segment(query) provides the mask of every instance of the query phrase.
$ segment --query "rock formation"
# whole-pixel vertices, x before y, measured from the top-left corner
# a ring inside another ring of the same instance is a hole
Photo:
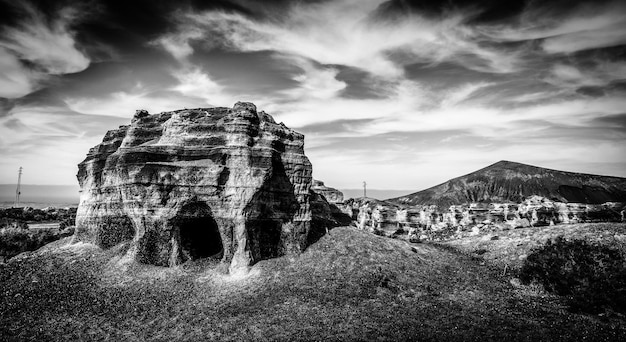
[[[312,227],[310,203],[311,165],[303,150],[304,136],[274,121],[270,115],[257,111],[253,104],[237,102],[232,109],[223,107],[180,110],[151,115],[144,111],[138,111],[130,124],[108,132],[101,143],[90,150],[85,160],[79,164],[78,179],[82,190],[77,214],[75,240],[94,242],[104,249],[125,241],[132,241],[129,253],[140,262],[157,265],[172,266],[193,259],[208,257],[220,258],[223,266],[233,272],[244,270],[255,261],[303,251],[323,227]]]
[[[328,202],[332,204],[338,204],[344,202],[344,196],[342,192],[334,188],[329,187],[324,184],[324,182],[317,180],[313,180],[313,183],[311,189],[317,193],[325,197]]]
[[[472,203],[460,205],[453,205],[446,209],[442,209],[436,205],[401,206],[395,203],[370,199],[351,199],[345,202],[344,207],[349,205],[359,209],[354,211],[353,219],[358,228],[382,235],[393,237],[404,235],[410,240],[415,242],[426,239],[436,240],[462,236],[467,233],[476,233],[483,230],[496,231],[500,229],[508,229],[585,222],[614,222],[625,221],[623,216],[626,209],[626,203],[618,202],[609,202],[601,204],[565,203],[550,200],[544,197],[534,195],[525,199],[520,203]]]

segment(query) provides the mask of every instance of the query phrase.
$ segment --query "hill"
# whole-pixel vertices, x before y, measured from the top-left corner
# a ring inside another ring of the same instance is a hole
[[[620,340],[626,336],[626,326],[620,317],[598,317],[571,313],[565,310],[559,298],[514,285],[502,273],[479,258],[457,252],[449,247],[430,244],[411,245],[405,242],[381,237],[351,228],[335,228],[299,256],[284,257],[262,261],[254,265],[249,275],[240,278],[224,275],[211,269],[211,265],[197,261],[173,268],[137,264],[120,256],[129,245],[120,245],[108,250],[101,250],[90,244],[69,245],[67,240],[55,242],[34,253],[17,257],[5,265],[0,265],[0,287],[4,290],[0,300],[0,334],[4,340],[116,340],[135,341],[158,340],[194,341],[199,340],[232,341],[298,341],[437,340],[441,341],[562,340]]]
[[[389,201],[406,205],[429,205],[433,204],[443,208],[452,205],[474,202],[521,202],[526,196],[537,195],[561,202],[570,202],[594,204],[599,204],[607,202],[626,202],[626,178],[595,175],[560,171],[508,161],[501,161],[469,174],[455,178],[434,187],[404,196],[391,199]]]

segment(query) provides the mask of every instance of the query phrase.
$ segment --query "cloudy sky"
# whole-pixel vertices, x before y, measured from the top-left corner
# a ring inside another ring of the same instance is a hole
[[[157,112],[185,108],[233,105],[237,100],[250,101],[290,127],[306,134],[305,149],[314,166],[314,176],[337,188],[358,188],[365,179],[371,188],[420,190],[504,159],[557,169],[626,177],[626,3],[622,1],[417,1],[348,0],[326,1],[262,1],[240,0],[196,1],[14,1],[0,1],[0,183],[15,183],[19,166],[24,166],[24,184],[76,184],[77,165],[108,130],[128,123],[137,108]]]

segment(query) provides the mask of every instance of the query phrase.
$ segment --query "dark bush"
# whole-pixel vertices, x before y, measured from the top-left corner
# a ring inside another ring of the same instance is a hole
[[[583,240],[575,240],[569,241],[560,236],[553,241],[548,240],[545,245],[534,250],[526,259],[520,271],[520,280],[525,284],[535,282],[543,285],[546,290],[569,298],[570,308],[574,311],[593,313],[600,313],[609,308],[621,312],[626,312],[626,264],[622,252],[604,245],[593,244]]]
[[[386,236],[385,233],[385,231],[381,229],[375,228],[373,230],[373,234],[380,236]]]
[[[473,253],[478,255],[482,255],[488,252],[488,250],[484,248],[480,248],[475,250],[474,251]]]

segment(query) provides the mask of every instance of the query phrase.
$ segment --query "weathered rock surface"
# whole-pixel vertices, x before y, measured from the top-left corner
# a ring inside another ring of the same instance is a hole
[[[415,242],[426,239],[433,240],[447,239],[487,231],[499,231],[497,230],[586,222],[615,222],[624,221],[626,203],[610,202],[600,204],[568,203],[556,202],[537,195],[525,199],[520,203],[472,203],[461,205],[453,205],[443,210],[435,205],[402,206],[395,203],[364,198],[352,199],[345,202],[344,206],[355,208],[353,218],[358,228],[389,237],[405,237],[409,240]]]
[[[333,204],[344,203],[344,196],[342,192],[334,188],[326,186],[322,181],[317,180],[313,180],[313,183],[311,189],[317,193],[325,197],[325,198],[329,203]]]
[[[208,257],[218,258],[233,272],[244,270],[253,262],[304,250],[315,236],[321,235],[311,224],[310,193],[312,167],[303,150],[304,136],[274,121],[270,115],[257,111],[253,104],[239,102],[232,108],[214,108],[188,109],[151,115],[139,110],[130,124],[108,132],[101,143],[90,150],[85,160],[79,164],[78,180],[82,191],[77,215],[75,240],[94,242],[105,249],[124,241],[133,240],[129,252],[139,262],[157,265],[172,266],[193,259]]]

